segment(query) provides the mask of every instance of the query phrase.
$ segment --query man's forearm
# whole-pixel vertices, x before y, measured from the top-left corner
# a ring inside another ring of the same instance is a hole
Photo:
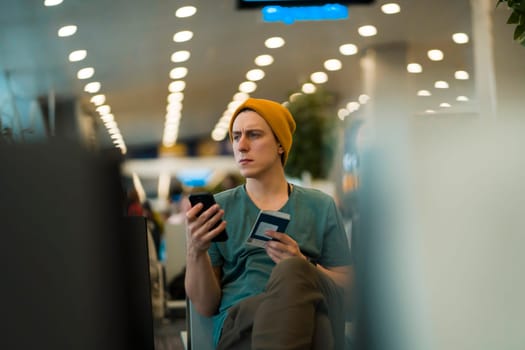
[[[185,281],[185,287],[188,298],[190,299],[198,312],[206,316],[210,316],[216,313],[219,303],[220,303],[221,293],[220,285],[215,274],[209,257],[207,253],[204,253],[199,256],[195,256],[191,254],[187,254]]]

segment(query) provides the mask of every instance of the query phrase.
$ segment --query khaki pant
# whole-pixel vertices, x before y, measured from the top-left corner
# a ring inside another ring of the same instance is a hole
[[[221,337],[217,349],[261,349],[265,350],[278,349],[344,349],[344,329],[345,315],[342,291],[330,278],[319,271],[311,263],[299,258],[289,258],[276,265],[272,272],[265,291],[258,295],[246,299],[231,308],[224,323]]]

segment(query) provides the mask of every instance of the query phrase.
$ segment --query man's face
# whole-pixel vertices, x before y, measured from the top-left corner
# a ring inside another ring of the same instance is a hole
[[[260,176],[273,169],[277,166],[282,168],[281,161],[281,155],[284,151],[277,141],[270,127],[264,119],[254,111],[247,110],[240,113],[235,120],[232,129],[232,144],[234,152],[234,156],[242,175],[247,178]]]

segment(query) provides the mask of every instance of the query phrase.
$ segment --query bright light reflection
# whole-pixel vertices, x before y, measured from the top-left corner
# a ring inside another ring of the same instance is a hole
[[[317,84],[322,84],[327,82],[328,81],[328,77],[326,73],[321,71],[319,72],[315,72],[311,74],[310,78],[312,81],[313,82]]]
[[[449,108],[452,106],[448,103],[444,102],[440,104],[440,107],[445,108]]]
[[[44,6],[49,7],[58,5],[62,3],[64,1],[62,0],[45,0],[44,2]]]
[[[453,41],[458,44],[465,44],[469,42],[469,37],[467,34],[463,33],[454,33],[452,37]]]
[[[468,80],[469,78],[469,73],[465,71],[456,71],[454,75],[456,80]]]
[[[187,74],[188,72],[187,68],[183,67],[176,67],[171,70],[169,75],[171,79],[180,79],[184,78]]]
[[[462,102],[466,102],[469,101],[469,98],[465,96],[458,96],[456,99],[456,101]]]
[[[246,75],[246,78],[251,81],[258,81],[264,78],[265,74],[263,70],[259,69],[253,69],[249,71],[248,71]]]
[[[77,73],[77,78],[80,79],[87,79],[91,78],[94,74],[95,71],[94,68],[90,67],[80,69]]]
[[[91,98],[90,101],[91,102],[96,106],[99,106],[105,103],[106,99],[105,95],[103,94],[98,94],[100,95],[96,95]]]
[[[306,83],[302,85],[302,87],[301,91],[305,93],[306,94],[311,94],[315,92],[316,90],[316,88],[314,84],[310,83]]]
[[[431,94],[430,91],[426,90],[420,90],[417,92],[417,96],[427,97],[432,95]]]
[[[169,91],[172,92],[180,92],[184,90],[186,85],[186,83],[185,82],[181,80],[176,80],[178,81],[174,81],[169,84]]]
[[[96,93],[100,90],[101,86],[100,82],[91,82],[85,85],[84,90],[85,91],[89,93]]]
[[[411,63],[407,65],[407,71],[410,73],[421,73],[423,70],[421,65],[417,63]]]
[[[250,81],[248,81],[241,83],[239,86],[239,91],[242,92],[246,93],[250,93],[256,90],[257,86],[258,85],[254,82]]]
[[[389,3],[381,6],[381,9],[383,13],[388,14],[395,14],[400,12],[400,6],[396,3]]]
[[[434,87],[440,89],[444,89],[449,88],[449,84],[445,81],[436,81],[434,85]]]

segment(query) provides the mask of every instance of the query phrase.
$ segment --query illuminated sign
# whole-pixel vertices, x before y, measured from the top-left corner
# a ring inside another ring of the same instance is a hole
[[[275,6],[267,6],[262,9],[263,21],[268,22],[283,22],[286,24],[291,24],[296,21],[330,20],[340,20],[348,18],[348,11],[347,7],[339,4],[327,4],[322,6],[289,7]]]

